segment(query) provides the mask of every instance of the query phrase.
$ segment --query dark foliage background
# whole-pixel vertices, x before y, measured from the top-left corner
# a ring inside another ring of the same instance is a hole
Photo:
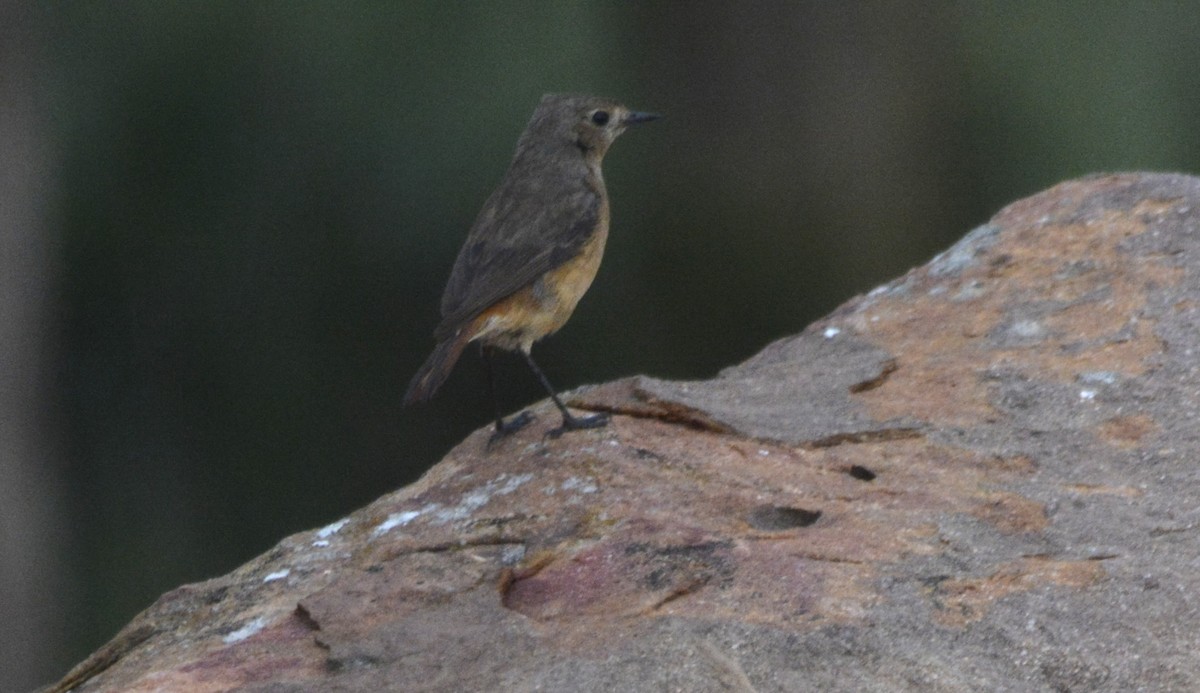
[[[167,589],[228,571],[289,533],[322,525],[419,476],[454,443],[490,418],[476,358],[467,358],[432,405],[401,409],[403,387],[429,349],[442,284],[473,217],[500,176],[533,106],[544,91],[592,91],[668,117],[621,138],[605,164],[615,220],[605,265],[571,323],[537,351],[542,366],[563,388],[642,372],[669,378],[705,378],[939,251],[1008,202],[1088,171],[1140,169],[1196,170],[1200,161],[1200,6],[1182,3],[1066,2],[676,3],[568,2],[139,2],[6,6],[0,16],[6,181],[0,273],[24,279],[3,298],[5,399],[0,399],[6,502],[0,560],[7,632],[0,637],[0,679],[21,690],[59,675]],[[541,396],[517,361],[503,363],[512,410]]]

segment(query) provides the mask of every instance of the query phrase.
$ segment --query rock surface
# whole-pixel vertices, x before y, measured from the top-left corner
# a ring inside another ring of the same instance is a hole
[[[847,304],[822,321],[710,381],[681,383],[637,377],[575,392],[573,406],[615,413],[608,428],[543,439],[557,417],[543,402],[537,424],[489,449],[487,429],[470,436],[420,480],[321,530],[297,534],[228,576],[170,591],[56,687],[84,691],[496,691],[1026,691],[1200,691],[1200,369],[1200,178],[1130,173],[1069,182],[1012,205],[926,266]]]

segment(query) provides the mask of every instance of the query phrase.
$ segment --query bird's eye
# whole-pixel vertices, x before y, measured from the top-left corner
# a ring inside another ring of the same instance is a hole
[[[597,110],[592,114],[591,119],[593,123],[599,126],[604,126],[609,122],[610,116],[608,112],[604,110]]]

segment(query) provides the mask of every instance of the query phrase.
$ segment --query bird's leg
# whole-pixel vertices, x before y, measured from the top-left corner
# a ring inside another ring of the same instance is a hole
[[[489,445],[504,437],[521,429],[534,419],[533,414],[527,411],[522,412],[508,421],[504,421],[497,393],[496,373],[493,364],[493,348],[481,344],[480,351],[486,373],[487,388],[495,410],[495,431],[489,441]]]
[[[528,351],[521,351],[524,357],[533,372],[546,390],[563,417],[561,427],[551,430],[546,434],[552,437],[557,437],[563,433],[572,430],[596,428],[606,425],[610,418],[605,412],[582,417],[577,417],[571,414],[562,402],[544,374],[534,361]]]

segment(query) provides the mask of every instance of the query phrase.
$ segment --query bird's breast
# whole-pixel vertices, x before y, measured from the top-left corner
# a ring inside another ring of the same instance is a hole
[[[567,321],[596,276],[603,254],[608,232],[608,216],[605,208],[599,226],[574,258],[547,272],[528,286],[516,292],[485,311],[479,318],[475,340],[504,349],[528,351],[534,342],[560,329]]]

